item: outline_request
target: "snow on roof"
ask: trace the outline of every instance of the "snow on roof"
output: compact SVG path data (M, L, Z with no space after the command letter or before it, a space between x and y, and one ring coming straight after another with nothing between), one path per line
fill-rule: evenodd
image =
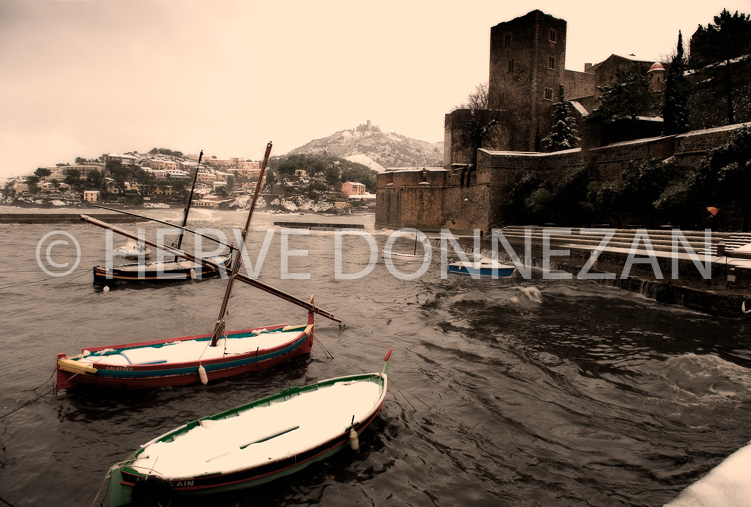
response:
M651 61L653 62L656 60L652 59L646 59L638 58L634 53L627 55L618 55L614 54L611 56L617 56L622 58L631 60L637 62L647 62Z
M421 171L425 170L430 171L446 171L446 169L439 167L397 167L393 168L387 168L386 171L389 172L396 172L417 171Z
M576 101L570 101L575 110L580 113L583 117L588 116L589 112L586 109L580 102Z
M593 147L590 151L610 148L616 146L624 146L632 144L637 144L657 141L665 138L665 136L657 136L659 137L645 138L637 139L626 141L614 143L605 146L594 148Z
M509 155L513 156L536 157L547 157L549 156L580 152L582 148L574 148L566 150L562 150L554 152L532 152L510 151L494 151L480 148L478 151L482 151L491 155Z
M654 62L648 71L649 74L649 72L658 71L663 71L665 70L664 66L660 63L658 62Z
M728 131L750 127L751 127L751 121L746 123L734 124L700 130L693 131L675 136L678 138L682 138L709 133Z

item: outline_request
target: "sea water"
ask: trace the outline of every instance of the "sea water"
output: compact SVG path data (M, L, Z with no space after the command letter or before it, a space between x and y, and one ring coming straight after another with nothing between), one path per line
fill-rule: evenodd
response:
M106 471L142 444L182 424L299 385L343 375L381 370L383 355L391 348L390 391L381 414L360 438L360 451L346 450L299 473L264 486L211 498L211 505L513 505L662 505L751 439L748 420L751 397L749 322L708 316L587 281L510 278L498 280L443 276L436 257L424 274L412 281L392 275L380 254L368 275L351 279L336 277L336 232L290 233L285 247L278 227L269 241L258 276L261 281L304 300L314 293L316 304L343 320L342 325L317 316L313 353L278 368L203 385L135 393L79 392L52 394L56 353L79 353L82 348L212 332L226 284L223 279L94 291L90 267L106 261L105 230L84 223L57 225L0 225L0 302L3 353L0 362L0 504L80 506L102 498ZM228 329L306 323L306 311L251 287L236 284L229 304ZM67 277L50 276L40 269L37 252L44 261L46 248L39 240L52 231L68 232L80 246L80 263ZM228 237L245 223L245 211L194 210L191 227L222 229ZM339 262L344 273L363 272L372 261L367 240L343 236ZM249 257L258 269L259 255L276 215L255 214L248 241ZM336 217L336 221L362 223L381 250L391 232L373 228L373 215ZM181 209L143 211L162 220L180 222ZM154 236L159 225L141 223L117 226ZM58 264L75 260L76 253L60 246ZM333 217L295 216L294 220L331 222ZM411 238L393 247L412 251ZM405 272L418 269L405 264L396 266ZM32 404L4 417L37 396Z

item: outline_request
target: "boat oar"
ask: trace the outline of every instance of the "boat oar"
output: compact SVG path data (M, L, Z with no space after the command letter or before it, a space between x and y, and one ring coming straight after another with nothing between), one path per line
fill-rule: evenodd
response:
M86 215L80 215L81 220L114 232L121 235L132 239L141 240L148 245L165 251L177 256L216 270L220 272L226 268L204 258L200 258L184 251L180 250L158 243L147 238L140 238L136 235L128 231L113 226L105 222L98 220ZM237 273L236 276L238 280L276 296L284 300L302 307L312 312L334 321L339 322L343 322L332 314L314 305L307 301L302 300L257 280L252 279L242 273Z

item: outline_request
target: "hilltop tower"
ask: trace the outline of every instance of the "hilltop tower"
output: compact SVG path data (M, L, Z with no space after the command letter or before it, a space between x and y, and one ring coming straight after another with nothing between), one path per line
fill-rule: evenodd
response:
M509 149L515 151L538 151L540 139L546 136L550 128L550 110L553 103L560 99L557 95L559 84L565 82L564 77L567 21L546 14L537 9L525 15L492 27L490 45L489 99L492 108L507 111L515 128L511 133Z

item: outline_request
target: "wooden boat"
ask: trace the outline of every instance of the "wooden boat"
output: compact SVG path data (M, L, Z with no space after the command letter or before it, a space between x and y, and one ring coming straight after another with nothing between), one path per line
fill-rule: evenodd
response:
M191 384L269 368L299 355L309 353L313 344L314 312L339 322L329 313L315 306L313 298L306 302L238 273L243 259L237 248L218 317L215 322L213 333L162 340L101 347L90 347L83 349L81 354L70 357L63 353L57 355L57 390L88 386L127 389L140 389ZM225 328L227 307L233 285L236 279L262 289L271 294L308 309L308 323L301 326L276 325L268 327L227 332ZM219 265L205 258L197 258L180 250L143 239L145 243L209 268L221 270ZM253 212L271 149L269 142L256 190L242 235L241 246L245 244ZM133 234L82 214L81 219L134 239Z
M188 385L271 368L295 357L311 353L314 337L314 313L309 311L307 324L297 326L277 325L226 332L218 341L217 346L211 347L212 333L136 343L84 348L80 354L73 356L58 353L56 390L84 387L94 387L133 390Z
M109 506L117 507L131 503L139 505L150 502L166 506L174 498L230 491L256 486L296 472L339 451L349 444L355 450L359 445L359 436L381 411L387 391L390 350L381 372L340 377L301 387L291 387L277 394L207 417L187 423L144 444L124 461L109 469Z
M419 260L424 261L429 254L427 249L423 254L418 255L416 252L418 243L418 235L415 233L413 253L396 252L391 249L384 249L383 254L384 258L398 258L402 260Z
M511 275L515 272L516 268L513 264L504 264L494 259L483 258L473 261L461 261L447 264L449 273L468 275L476 277L483 276L496 277L506 277Z
M109 287L115 284L134 282L157 282L195 280L207 279L220 275L221 270L213 269L188 260L180 259L162 262L136 263L110 267L106 266L96 266L92 267L93 275L93 286L98 287ZM207 258L215 263L221 265L224 270L228 270L231 264L231 252L223 255Z

